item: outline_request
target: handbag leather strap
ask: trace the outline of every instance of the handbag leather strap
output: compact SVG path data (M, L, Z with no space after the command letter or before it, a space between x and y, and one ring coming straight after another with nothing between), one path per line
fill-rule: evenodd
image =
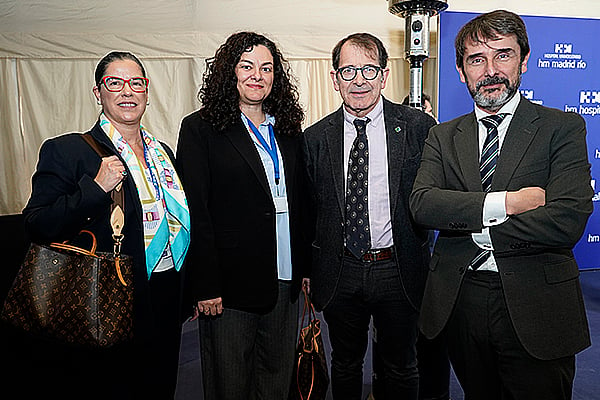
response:
M305 299L303 309L301 322L300 327L301 330L305 328L304 324L305 318L308 315L306 328L308 328L316 332L320 332L320 327L318 327L317 322L318 320L316 315L316 311L308 293L306 287L302 286L302 290ZM311 346L310 351L319 351L318 345L313 334L313 336L310 342Z
M301 332L306 329L310 329L312 332L310 339L311 348L309 350L311 353L315 351L318 352L323 350L319 350L316 338L316 334L320 334L320 329L317 324L316 311L305 286L303 286L302 291L305 298L302 315L302 321L300 326ZM311 359L311 380L310 385L306 399L304 397L302 392L299 388L301 387L299 373L302 354L298 357L296 369L296 384L298 389L300 400L310 400L313 392L315 381L315 359ZM307 314L308 314L308 325L304 328L304 321ZM300 337L300 344L305 345Z
M71 245L64 243L51 243L50 246L54 248L66 250L78 253L84 255L88 256L97 257L96 254L88 250L72 245Z
M103 147L91 134L87 133L80 136L92 147L101 158L108 157L112 155L105 147ZM120 206L123 211L124 209L124 196L121 183L110 193L113 200L112 210L117 206Z
M119 263L122 241L124 237L122 231L124 224L124 192L122 186L122 181L111 191L111 196L112 200L111 209L110 223L113 230L114 250L115 263L118 275L123 285L127 286L122 276ZM89 133L84 133L82 137L94 150L101 158L108 157L113 155Z
M92 242L91 248L89 250L78 247L70 244L66 241L59 243L54 242L50 244L50 247L67 250L89 256L97 257L95 253L97 246L97 241L95 235L91 231L87 230L81 230L79 234L86 233L91 236Z

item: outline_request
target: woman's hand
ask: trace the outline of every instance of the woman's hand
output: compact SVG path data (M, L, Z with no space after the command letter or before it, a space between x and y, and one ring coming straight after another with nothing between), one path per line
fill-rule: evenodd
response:
M198 301L197 305L194 309L194 315L191 320L193 321L198 318L201 313L207 316L211 315L214 316L223 313L222 299L223 298L219 297L218 298L206 300Z
M305 293L310 294L310 278L303 278L302 283L302 288L307 292Z
M124 165L116 155L102 158L102 162L98 172L94 180L103 190L107 193L114 189L127 175L127 171Z

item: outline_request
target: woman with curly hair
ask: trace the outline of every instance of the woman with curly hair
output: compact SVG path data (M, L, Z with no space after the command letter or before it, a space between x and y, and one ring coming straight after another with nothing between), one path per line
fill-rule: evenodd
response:
M199 325L205 399L232 400L263 399L286 399L292 375L298 320L298 296L302 280L309 263L310 244L305 238L302 224L306 223L305 179L300 147L301 125L304 115L298 101L298 94L287 63L274 43L264 36L250 32L240 32L230 36L208 62L200 94L201 109L185 117L182 122L177 150L177 161L189 201L192 240L185 267L185 309Z

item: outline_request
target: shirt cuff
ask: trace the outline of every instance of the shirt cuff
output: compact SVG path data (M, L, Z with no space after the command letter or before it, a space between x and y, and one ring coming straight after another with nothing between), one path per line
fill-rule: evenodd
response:
M506 191L502 191L500 192L492 192L487 194L484 201L483 212L483 226L488 227L501 224L508 219L506 212Z
M506 211L505 201L506 197L506 191L500 192L492 192L487 194L484 201L483 214L483 225L484 227L481 232L476 233L472 233L472 239L477 246L485 250L494 250L489 232L489 227L492 226L498 225L506 221L508 218Z

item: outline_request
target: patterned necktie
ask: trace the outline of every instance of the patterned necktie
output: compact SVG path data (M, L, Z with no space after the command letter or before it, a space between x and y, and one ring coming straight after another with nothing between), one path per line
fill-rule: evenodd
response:
M487 135L482 150L480 162L480 172L482 187L485 192L490 192L492 181L496 166L499 150L498 127L507 114L503 114L492 115L482 118L481 121L487 130ZM471 263L471 267L474 271L481 266L489 257L492 251L484 250L480 248L478 253Z
M356 128L357 134L350 151L346 192L346 218L345 222L346 234L346 247L355 257L360 259L371 246L369 225L368 202L368 144L366 132L366 124L370 121L368 118L365 120L355 119L354 124Z

